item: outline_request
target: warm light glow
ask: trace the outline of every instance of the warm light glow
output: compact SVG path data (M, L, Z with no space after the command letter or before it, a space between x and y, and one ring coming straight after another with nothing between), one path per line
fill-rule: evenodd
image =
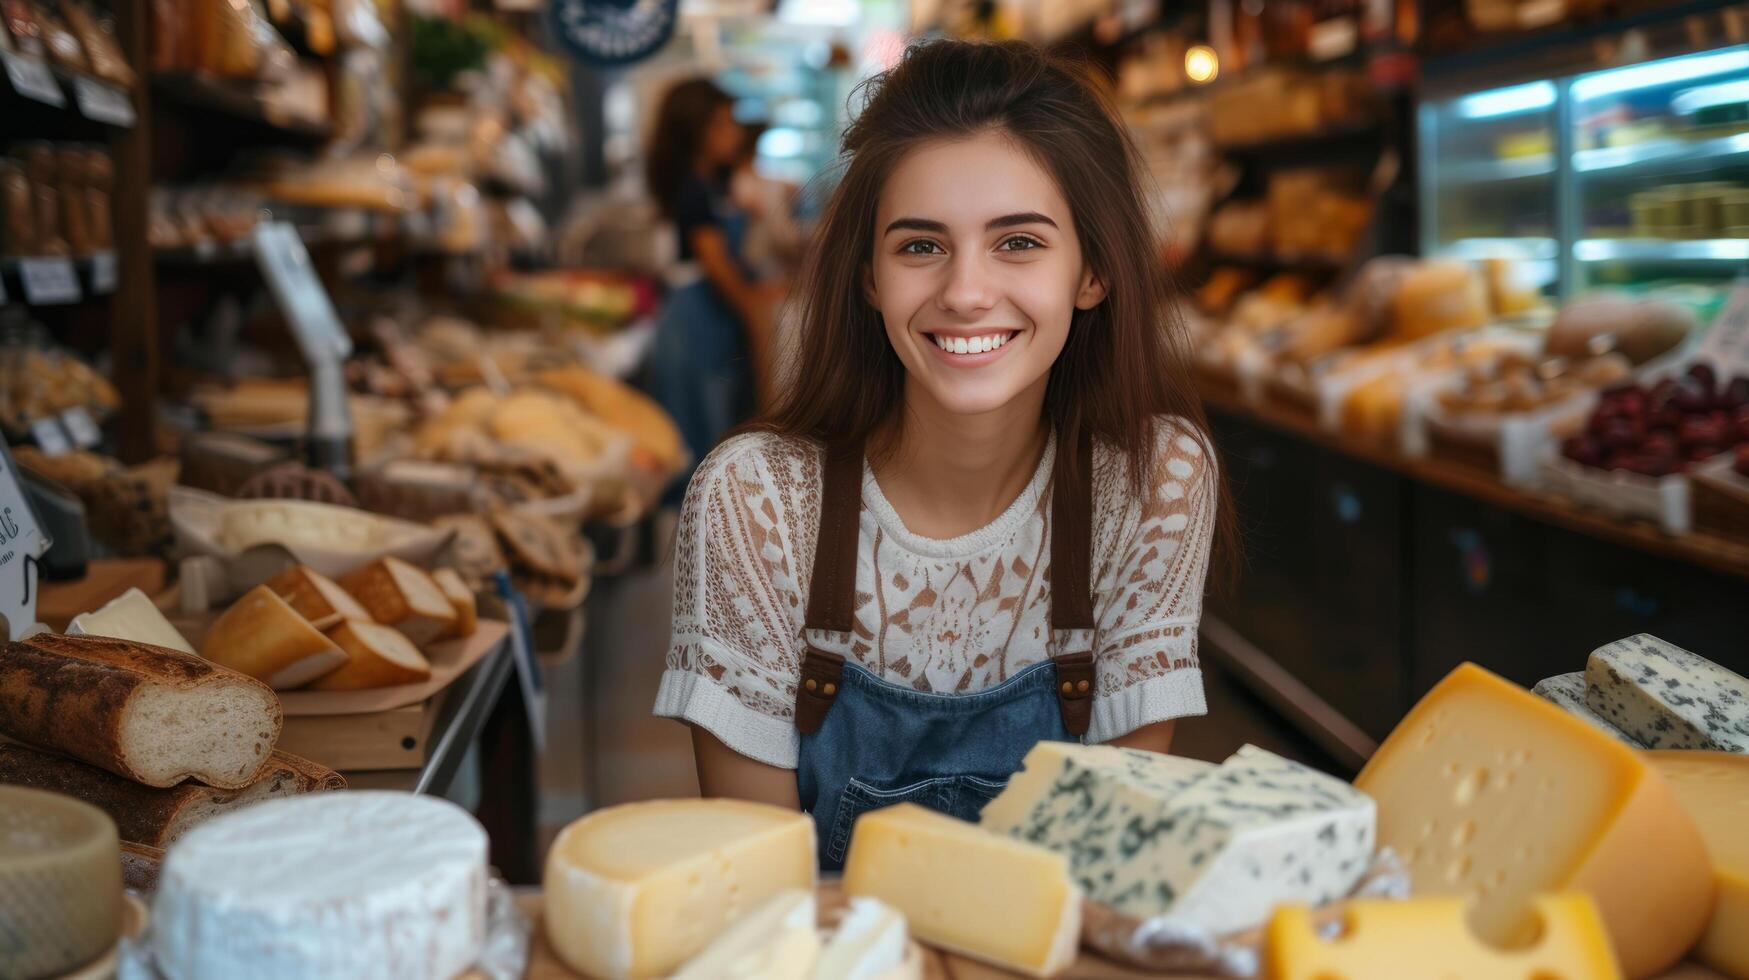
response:
M1219 63L1217 53L1211 48L1204 45L1198 45L1187 49L1185 56L1185 73L1193 83L1206 83L1215 79L1219 72Z

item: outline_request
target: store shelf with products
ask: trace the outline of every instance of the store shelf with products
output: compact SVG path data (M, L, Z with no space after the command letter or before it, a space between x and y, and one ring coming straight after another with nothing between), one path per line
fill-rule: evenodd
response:
M162 103L162 110L219 117L209 122L240 122L249 124L267 138L279 138L296 143L323 143L332 138L335 129L325 121L299 118L277 111L248 83L221 79L195 74L174 74L161 73L152 75L151 84L154 97Z

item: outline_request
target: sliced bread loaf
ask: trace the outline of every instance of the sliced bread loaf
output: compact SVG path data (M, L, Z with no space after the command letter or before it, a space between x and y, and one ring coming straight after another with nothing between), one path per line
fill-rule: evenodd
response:
M429 662L407 638L392 627L366 621L348 621L331 631L330 636L349 656L345 666L319 679L310 687L314 690L335 691L382 687L423 681L430 676Z
M369 613L348 593L332 580L307 566L298 565L287 570L266 583L267 587L283 599L318 630L330 629L346 619L371 619Z
M119 639L42 633L0 647L0 734L76 758L147 785L167 788L192 777L214 787L235 789L252 783L274 746L283 721L279 699L267 685L236 671L178 651Z
M403 560L386 556L349 573L340 580L340 585L364 607L375 622L394 627L417 646L422 647L451 631L458 616L442 590L425 571Z
M268 586L262 584L242 596L213 623L202 642L201 653L208 659L263 681L278 691L298 687L345 664L347 655Z

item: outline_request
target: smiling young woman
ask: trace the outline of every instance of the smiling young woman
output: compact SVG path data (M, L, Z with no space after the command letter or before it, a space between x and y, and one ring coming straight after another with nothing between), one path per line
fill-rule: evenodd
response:
M899 66L870 82L864 107L843 138L844 174L828 206L800 291L789 384L772 412L704 460L687 495L677 547L673 637L655 711L692 724L702 791L803 806L818 822L822 866L836 868L856 815L905 800L973 819L1040 739L1110 742L1166 751L1175 719L1205 712L1196 638L1208 558L1231 519L1168 291L1137 154L1108 99L1082 71L1025 45L940 41L913 47Z

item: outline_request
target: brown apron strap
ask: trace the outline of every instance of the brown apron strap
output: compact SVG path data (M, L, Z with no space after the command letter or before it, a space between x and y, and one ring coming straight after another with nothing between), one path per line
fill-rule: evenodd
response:
M853 629L855 577L860 518L864 447L862 439L827 445L822 461L822 500L814 560L804 624L806 630L849 632ZM806 649L797 690L795 721L798 731L809 735L819 730L841 684L844 661L841 656L816 649L810 644Z
M1050 536L1052 571L1050 623L1054 635L1068 630L1085 631L1090 636L1095 624L1092 601L1091 552L1092 522L1092 470L1090 433L1082 432L1073 447L1060 447L1053 478ZM1094 678L1094 659L1092 649L1081 649L1056 656L1058 701L1065 727L1070 734L1083 737L1090 728Z

